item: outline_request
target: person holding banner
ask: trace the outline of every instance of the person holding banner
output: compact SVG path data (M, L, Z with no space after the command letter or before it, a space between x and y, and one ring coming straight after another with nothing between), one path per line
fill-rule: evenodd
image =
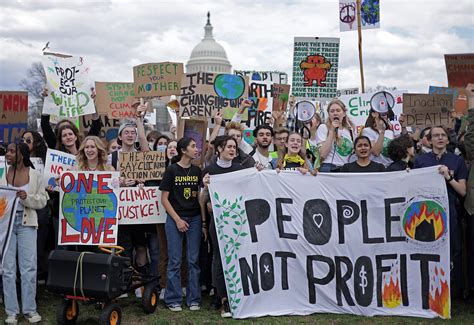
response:
M385 170L384 165L371 160L370 157L372 147L372 143L368 137L362 135L356 138L354 142L354 150L357 157L357 160L353 162L344 164L341 168L339 172L356 173L379 172L384 172Z
M398 171L405 170L413 168L413 163L411 160L414 158L415 154L414 142L411 137L407 134L403 134L396 138L389 143L387 151L388 151L388 155L393 162L386 169L386 171Z
M210 201L208 189L209 179L209 175L214 175L227 173L240 170L245 168L240 164L235 162L235 158L238 146L236 139L227 135L216 137L212 144L216 148L217 154L217 161L205 168L203 174L204 190L200 193L201 209L206 209L211 216L209 227L209 234L211 238L213 251L212 274L212 283L216 290L216 298L222 306L221 315L224 318L232 317L227 296L225 281L219 248L214 218L212 216L212 207ZM201 212L203 220L203 232L206 228L205 217L205 211Z
M275 169L275 165L272 161L272 157L270 156L269 147L271 146L274 135L273 128L267 124L263 124L256 127L253 131L253 135L255 139L255 143L256 147L249 155L254 159L259 169Z
M349 162L349 158L353 150L353 144L354 138L353 131L355 127L352 123L347 115L347 109L345 105L342 101L335 99L328 104L327 111L328 115L327 122L319 126L316 135L316 142L317 142L321 158L323 161L319 172L332 172L339 171L341 166Z
M21 278L21 288L22 310L24 316L31 323L39 323L42 318L37 312L36 300L37 254L36 250L38 221L36 210L45 207L48 198L41 174L35 170L33 164L30 160L28 146L22 142L18 144L10 144L7 148L5 159L10 166L7 171L6 178L2 180L1 185L12 186L18 189L17 196L20 200L17 210L9 244L3 262L3 286L5 309L7 315L6 324L16 324L19 312L16 283L17 269L17 261L19 266Z
M177 142L178 155L172 159L172 164L167 167L160 185L162 193L161 201L167 212L165 228L168 246L167 284L165 294L165 303L171 311L181 311L182 292L180 271L181 263L183 236L186 240L186 252L188 263L188 284L186 290L186 300L190 310L199 310L201 301L201 291L199 283L200 270L199 265L199 255L202 225L199 201L199 188L202 183L202 176L201 169L190 162L197 157L198 151L195 141L188 137L184 137Z
M391 123L387 120L389 112L383 113L379 113L372 109L370 109L369 115L366 121L365 126L360 134L366 136L371 140L371 160L382 164L385 166L387 166L393 162L389 157L387 152L388 144L395 138Z
M312 171L311 163L307 161L305 155L302 154L303 137L299 133L293 132L288 136L284 151L280 155L276 164L277 168L276 169L278 173L281 170L299 170L302 174L306 174L308 171Z
M456 206L457 198L466 196L466 181L468 174L467 168L462 158L447 150L448 141L448 131L445 126L433 126L428 136L432 149L429 153L422 154L415 158L414 164L414 168L421 168L433 166L439 166L439 173L445 178L448 193L449 207L449 220L450 240L451 260L453 264L453 268L451 271L453 282L452 290L453 296L457 296L461 295L462 291L461 243L460 224L458 217Z

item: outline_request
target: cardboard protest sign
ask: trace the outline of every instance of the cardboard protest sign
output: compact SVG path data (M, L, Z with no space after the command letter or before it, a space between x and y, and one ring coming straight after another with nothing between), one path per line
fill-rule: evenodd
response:
M305 37L294 37L293 73L292 86L291 90L293 95L297 97L312 99L331 98L336 97L339 54L339 38Z
M286 72L274 71L263 71L243 70L234 70L234 74L245 77L247 77L251 80L267 82L279 84L288 84L288 75Z
M445 54L445 62L447 71L448 85L449 87L454 88L458 87L460 88L464 88L470 83L474 83L474 53L467 53L465 54Z
M211 177L209 188L230 307L234 318L322 313L344 313L368 316L389 315L450 318L450 251L449 204L445 180L439 174L437 166L413 170L380 174L336 173L322 173L314 178L295 171L280 172L268 171L259 172L252 168Z
M361 0L360 7L361 29L373 29L380 28L380 4L379 0ZM339 12L340 30L341 32L348 31L358 30L357 4L356 1L346 0L339 0Z
M118 213L118 199L120 191L119 172L96 171L92 172L87 171L66 171L61 174L60 187L60 205L58 245L114 245L117 243L118 225L117 217Z
M4 257L8 247L11 235L15 220L16 211L19 200L16 196L17 190L16 188L4 186L0 186L0 275L3 274L3 270L2 266Z
M149 63L140 65L133 67L135 97L154 97L161 96L180 95L182 77L184 72L183 63L165 62L160 63Z
M164 152L148 151L150 152L119 152L119 166L120 176L124 178L144 181L151 180L161 180L166 167L166 157Z
M136 110L132 108L132 104L135 99L134 85L133 83L119 82L95 82L95 88L96 94L95 103L99 114L107 115L110 119L134 118L136 114Z
M22 133L27 130L28 110L28 92L20 91L0 91L0 142L7 143L15 142L20 138Z
M91 97L91 89L93 86L89 78L89 73L90 69L82 57L62 57L51 55L43 55L42 62L46 77L46 87L49 91L49 95L45 97L43 109L43 114L55 115L61 117L75 117L95 113L94 101Z
M144 187L120 187L118 220L120 225L143 224L150 224L165 223L166 219L166 211L161 202L161 192L158 187Z
M453 104L455 112L463 115L467 114L468 106L469 106L468 102L467 93L465 88L453 88L443 87L429 86L429 94L451 94L453 97L454 104Z
M104 138L108 141L118 137L118 130L120 126L120 120L116 119L112 119L105 115L99 115L101 127L99 137ZM93 121L91 116L80 116L80 126L79 128L80 132L84 137L88 135Z
M225 119L231 119L234 114L243 100L248 97L248 78L230 74L216 74L204 72L196 72L198 73L186 74L183 78L180 100L180 117L200 116L205 117L213 117L217 111L222 111ZM246 114L242 120L247 120Z
M403 94L403 114L405 115L406 125L422 129L429 126L443 125L449 128L453 127L454 120L451 114L453 106L453 95L427 94Z
M192 161L193 165L202 166L204 159L204 151L206 140L207 126L208 122L206 118L183 118L178 121L177 135L178 139L179 139L185 136L194 139L198 150L198 154L196 158Z
M44 172L44 181L46 185L53 186L54 190L59 191L59 187L57 185L57 180L62 172L72 170L76 164L76 158L74 155L63 152L58 150L48 149L47 151Z
M272 94L273 102L272 111L286 111L289 98L290 89L290 85L278 84L273 84L272 87Z
M365 125L365 123L370 113L371 106L370 101L372 97L375 93L362 93L364 94L345 95L341 95L339 98L345 105L347 109L347 115L357 128L356 133L359 134L361 130ZM399 117L402 112L403 108L403 93L406 91L388 91L394 97L395 101L395 105L392 110L393 110L395 116L393 121L390 122L393 128L394 134L399 134L401 131L401 126L399 122Z

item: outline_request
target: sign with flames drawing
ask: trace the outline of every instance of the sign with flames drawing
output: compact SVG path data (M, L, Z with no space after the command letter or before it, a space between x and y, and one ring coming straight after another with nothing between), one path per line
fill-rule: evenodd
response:
M234 319L269 315L325 313L346 313L369 316L389 315L450 318L449 207L445 182L435 166L416 170L380 174L320 174L315 177L292 171L283 171L277 174L271 171L259 172L249 169L229 174L213 175L209 186L230 305ZM388 186L391 184L404 184L404 186Z

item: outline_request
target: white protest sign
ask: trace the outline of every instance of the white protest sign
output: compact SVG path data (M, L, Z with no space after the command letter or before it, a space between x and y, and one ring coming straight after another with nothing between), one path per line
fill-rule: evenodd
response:
M56 150L48 149L47 152L45 165L44 172L44 180L46 185L51 185L57 192L58 190L56 179L59 179L61 172L65 171L72 170L76 164L76 158L74 155L66 153Z
M368 316L389 315L450 318L450 289L449 206L445 181L438 171L438 166L414 170L386 173L321 173L316 177L293 172L258 171L254 168L231 173L211 176L210 193L230 306L234 318L287 315L304 315L314 313L344 313ZM390 184L404 184L404 186L390 186Z
M361 128L365 125L366 120L370 113L370 107L371 109L370 101L372 97L375 93L362 93L364 94L345 95L341 95L339 98L345 105L347 109L347 115L355 125L357 128L357 133L359 133ZM394 121L391 121L395 135L401 133L401 126L399 122L399 117L402 112L403 108L403 93L406 93L406 91L395 91L386 91L393 96L395 101L395 105L392 110L393 110L395 117Z
M86 115L95 113L95 108L94 101L91 97L91 88L93 85L89 78L89 68L82 57L61 57L53 55L43 55L42 62L46 77L46 88L50 91L45 98L43 109L43 114L55 115L62 118Z
M121 187L119 195L119 210L118 219L120 225L139 224L150 224L165 223L166 219L166 211L161 202L161 192L158 187Z

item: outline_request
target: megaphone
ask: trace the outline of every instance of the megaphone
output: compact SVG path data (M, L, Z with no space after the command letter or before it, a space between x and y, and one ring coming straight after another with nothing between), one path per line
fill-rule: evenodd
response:
M370 100L370 105L372 110L381 114L388 114L389 120L393 120L394 117L393 108L395 105L395 99L391 93L385 91L381 91L376 93L375 93Z
M316 108L312 102L308 101L301 101L296 104L295 110L296 114L296 119L301 122L304 123L311 121L314 116L316 112Z

